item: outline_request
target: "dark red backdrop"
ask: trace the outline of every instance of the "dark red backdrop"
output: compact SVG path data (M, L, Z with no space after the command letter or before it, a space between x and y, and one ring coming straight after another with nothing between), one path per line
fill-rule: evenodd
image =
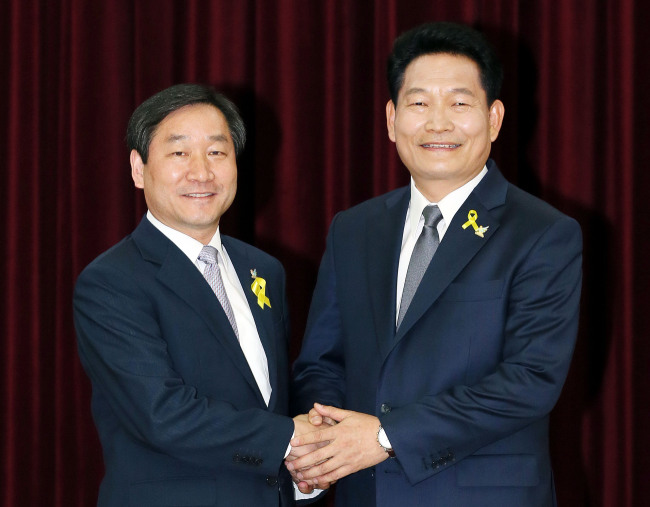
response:
M71 292L77 274L94 257L132 230L144 212L143 199L133 188L123 139L126 121L136 105L151 94L178 81L209 82L228 94L241 106L251 137L240 167L239 195L222 228L277 255L287 267L294 328L293 354L297 353L328 224L335 212L409 181L385 134L385 60L395 34L426 20L459 20L481 26L500 51L506 65L505 126L492 154L510 179L580 220L585 234L585 277L581 332L569 380L553 416L552 445L560 506L650 506L650 445L649 326L646 316L650 270L643 268L650 249L650 212L644 207L649 179L648 115L650 6L638 0L420 0L265 0L200 1L64 0L57 2L6 0L0 6L0 151L2 155L0 256L2 261L0 327L3 345L0 357L0 503L4 506L93 506L102 469L101 454L89 410L90 386L78 362L71 316Z

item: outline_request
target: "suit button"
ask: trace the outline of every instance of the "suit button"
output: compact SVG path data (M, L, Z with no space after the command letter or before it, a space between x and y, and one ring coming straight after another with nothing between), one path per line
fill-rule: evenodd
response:
M240 455L239 454L235 454L233 457L233 462L237 463L242 461L240 460L242 460Z
M267 485L272 486L270 487L276 486L278 482L277 477L269 476L267 476L266 481Z
M390 412L391 410L391 406L385 403L382 403L381 407L380 408L382 414L386 414Z

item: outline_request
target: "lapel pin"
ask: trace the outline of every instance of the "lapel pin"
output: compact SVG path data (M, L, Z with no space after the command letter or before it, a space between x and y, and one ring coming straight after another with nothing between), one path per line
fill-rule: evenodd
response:
M465 229L471 225L474 230L476 235L484 239L484 235L490 227L488 226L481 226L477 225L476 221L478 217L476 210L470 210L468 214L468 221L462 225L462 228Z
M252 291L257 297L257 301L260 308L264 309L265 304L271 309L270 301L265 292L266 280L262 278L257 276L257 272L256 269L251 269L250 271L253 282L251 286Z

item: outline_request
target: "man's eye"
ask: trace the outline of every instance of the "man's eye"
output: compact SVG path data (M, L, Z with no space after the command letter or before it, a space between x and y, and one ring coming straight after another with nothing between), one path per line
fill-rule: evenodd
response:
M185 152L179 151L177 151L172 153L175 156L185 156Z
M426 105L423 101L416 101L410 104L417 107L422 107Z

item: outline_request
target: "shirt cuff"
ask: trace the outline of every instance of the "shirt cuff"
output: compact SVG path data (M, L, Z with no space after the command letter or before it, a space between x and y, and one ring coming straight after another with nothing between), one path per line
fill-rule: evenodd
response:
M380 445L386 448L391 449L393 448L387 436L383 427L382 427L379 432L377 438Z
M291 451L292 447L290 443L289 443L286 451L284 457L285 460L287 456L288 456ZM294 431L290 440L291 440L294 438L295 434L295 429Z

